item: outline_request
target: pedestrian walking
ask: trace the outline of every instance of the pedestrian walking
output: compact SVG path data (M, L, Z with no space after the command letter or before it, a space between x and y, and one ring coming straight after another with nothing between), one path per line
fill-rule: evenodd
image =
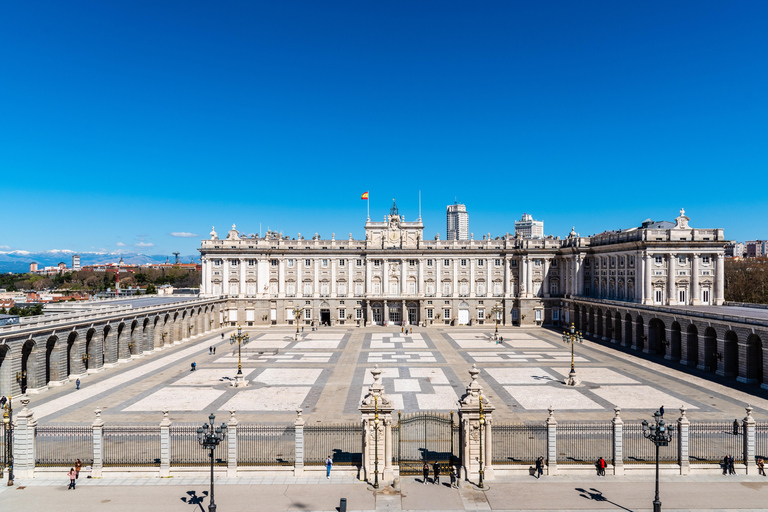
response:
M75 468L76 474L76 479L79 478L79 472L81 471L82 465L81 461L78 457L76 460Z
M224 334L222 331L221 336L222 341L224 338Z
M438 461L435 461L433 465L434 480L433 483L437 485L439 485L440 470L440 466Z
M596 463L597 471L597 476L605 476L605 471L606 463L603 457L600 457Z
M2 396L0 399L0 409L2 409L7 401L7 397L6 396Z
M333 462L331 456L329 455L326 460L325 465L326 463L326 473L327 479L329 479Z
M734 419L733 426L733 435L738 435L739 431L739 424L737 419Z
M426 485L428 482L430 469L429 465L425 460L425 462L422 469L423 471L423 483Z
M539 456L536 461L536 471L537 479L540 478L543 474L543 467L544 463L543 456Z
M659 410L659 411L661 418L663 418L665 410L664 412L664 406L662 405Z
M213 348L211 345L209 348L209 355L212 355L213 353Z
M730 455L728 457L728 470L729 476L731 475L735 476L736 475L734 458Z
M197 363L193 362L191 364L191 371L195 371L196 369L196 364Z
M76 390L79 390L80 388L80 380L78 377L76 380Z
M456 466L452 466L451 471L450 479L451 481L451 488L458 488L458 472Z
M728 455L726 455L723 460L721 464L722 466L722 474L724 475L728 475L729 459Z
M75 489L76 479L77 478L75 469L71 468L68 474L70 481L70 485L69 483L68 489Z
M759 473L759 475L766 476L765 470L764 467L764 461L763 457L759 457L757 460L757 465Z
M213 354L214 356L216 352L216 348L214 345L213 350Z

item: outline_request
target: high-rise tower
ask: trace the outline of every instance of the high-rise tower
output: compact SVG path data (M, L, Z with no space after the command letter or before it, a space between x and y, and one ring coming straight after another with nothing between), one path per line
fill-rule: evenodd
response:
M465 205L456 202L453 204L447 206L447 240L469 240L468 219L468 214Z

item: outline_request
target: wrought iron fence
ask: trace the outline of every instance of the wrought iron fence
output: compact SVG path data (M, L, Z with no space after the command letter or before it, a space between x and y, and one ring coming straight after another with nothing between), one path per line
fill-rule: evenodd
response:
M720 463L726 455L731 455L736 463L743 463L744 431L739 423L735 430L732 422L692 421L689 430L689 460L691 464Z
M237 425L237 437L238 465L247 466L289 466L294 464L295 458L295 428L293 424L244 424Z
M36 466L44 467L59 466L74 467L75 461L79 458L84 466L92 464L93 460L93 438L91 425L65 424L47 424L38 426L35 430L36 443L35 450ZM3 441L0 441L0 445L4 448ZM0 450L0 457L5 453Z
M188 424L181 423L171 425L169 430L170 440L170 462L171 466L195 466L210 465L210 451L201 446L198 439L197 430L201 425L199 424ZM224 438L216 448L214 452L214 465L219 466L227 466L227 450L228 444L226 434Z
M334 464L343 465L362 465L362 457L363 426L355 423L352 424L310 425L304 426L304 465L324 465L327 457L331 456Z
M623 461L625 464L646 463L655 463L656 459L656 448L654 443L643 436L642 425L640 422L625 422L623 426ZM668 446L659 448L659 461L662 463L677 463L679 458L678 447L678 433L676 429Z
M757 421L755 427L755 453L756 457L761 457L768 460L768 421Z
M103 430L103 466L154 466L160 464L160 427L156 425L104 425Z
M612 460L613 431L611 422L559 422L557 426L557 464L586 464L596 462L599 457L603 457L607 461Z
M547 431L546 424L539 422L525 422L527 423L503 424L494 424L492 428L492 462L496 464L533 464L539 456L547 457Z

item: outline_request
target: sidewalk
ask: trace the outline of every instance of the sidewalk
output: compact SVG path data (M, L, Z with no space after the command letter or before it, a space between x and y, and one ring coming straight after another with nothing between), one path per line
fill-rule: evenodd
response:
M655 483L651 476L614 477L556 477L507 479L489 483L483 491L467 483L460 490L450 489L447 478L441 485L423 485L419 478L403 477L399 489L385 488L375 491L367 484L346 476L299 478L266 475L262 477L228 479L216 478L215 500L220 512L336 511L341 498L347 498L347 511L406 511L549 510L586 512L611 510L638 511L651 510ZM60 479L17 480L15 488L0 487L0 510L54 510L58 512L119 511L151 510L201 512L207 511L209 482L208 478L124 478L80 479L76 491L67 491L68 481L64 473ZM706 476L661 478L660 490L664 511L689 511L698 510L751 512L765 509L768 498L768 478L740 475L736 477Z

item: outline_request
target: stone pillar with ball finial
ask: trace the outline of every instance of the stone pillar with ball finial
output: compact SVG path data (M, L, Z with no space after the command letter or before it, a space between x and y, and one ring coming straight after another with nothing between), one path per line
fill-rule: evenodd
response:
M492 480L494 476L492 462L492 412L496 409L484 395L482 386L477 379L480 371L474 364L469 371L471 380L459 402L459 418L461 429L461 479L466 480L480 480L482 469L482 480Z
M384 387L381 381L382 370L376 365L371 371L374 381L369 388L359 407L362 417L363 432L362 449L362 478L372 484L378 480L379 484L391 484L394 480L394 470L392 464L392 435L391 435L393 403L384 393Z

